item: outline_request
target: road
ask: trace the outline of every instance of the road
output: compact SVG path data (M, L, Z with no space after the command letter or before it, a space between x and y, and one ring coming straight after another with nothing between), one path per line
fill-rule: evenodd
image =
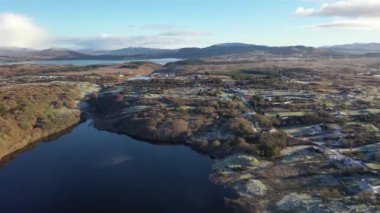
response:
M241 100L245 105L246 107L250 109L251 113L256 114L256 112L253 107L245 97L244 94L240 91L235 91L235 93Z

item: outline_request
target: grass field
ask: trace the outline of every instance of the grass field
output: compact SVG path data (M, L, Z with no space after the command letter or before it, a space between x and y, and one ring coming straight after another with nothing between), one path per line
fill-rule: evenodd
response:
M367 163L366 165L370 168L374 170L380 170L380 164L374 163Z

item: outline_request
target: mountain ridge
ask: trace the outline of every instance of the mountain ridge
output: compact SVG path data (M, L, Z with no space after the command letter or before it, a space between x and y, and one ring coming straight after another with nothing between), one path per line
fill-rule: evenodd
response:
M377 43L373 42L371 43L360 43L344 44L338 45L326 46L320 47L322 48L337 52L353 54L363 54L380 53L380 43Z
M159 58L172 58L191 59L206 58L236 54L263 54L287 56L313 56L315 57L348 54L357 54L380 53L380 43L359 43L319 47L313 47L301 45L287 46L272 46L251 44L239 43L221 43L202 48L195 47L191 47L176 49L164 49L154 48L134 47L122 48L114 50L75 50L59 48L52 48L41 50L36 50L24 48L0 47L0 57L18 60L79 60L84 59L89 60L93 59L106 60L140 59Z

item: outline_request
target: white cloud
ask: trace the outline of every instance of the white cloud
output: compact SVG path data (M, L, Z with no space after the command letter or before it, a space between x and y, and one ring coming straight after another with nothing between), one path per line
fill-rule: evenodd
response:
M148 34L134 36L118 35L114 35L106 33L101 33L97 36L86 36L78 37L58 36L50 35L47 30L33 22L33 20L25 15L12 13L4 13L0 15L0 47L12 47L33 48L38 49L54 47L62 48L85 49L116 49L128 47L142 47L165 48L175 48L187 46L203 46L207 43L205 40L208 33L191 29L184 29L173 25L155 24L140 26L141 29L154 30Z
M369 30L380 29L380 20L378 19L345 19L343 20L339 20L333 21L329 23L317 25L317 27L326 28L343 28L350 29Z
M162 48L178 48L186 46L203 46L208 43L204 38L199 37L195 38L191 37L177 36L148 35L142 36L116 36L104 33L98 36L88 37L61 37L53 39L50 46L59 47L78 49L89 49L108 50L124 48L129 47L139 47Z
M313 14L313 12L314 14L316 10L313 8L307 8L299 7L301 8L297 8L295 12L296 15L301 16L309 16Z
M322 4L319 8L307 8L301 7L296 10L294 14L301 16L325 16L346 17L350 18L367 17L380 17L380 0L345 0L343 1L339 1L331 3L326 3Z
M380 29L380 0L345 0L341 1L337 1L328 3L323 3L320 7L316 8L308 8L300 7L295 10L294 14L298 16L312 16L331 17L335 18L331 22L323 24L316 25L317 27L328 28L335 28L360 29L375 30Z
M100 49L104 50L117 49L128 47L139 47L162 48L178 48L186 46L203 46L207 44L206 39L209 33L192 29L182 28L174 25L158 24L149 24L140 26L130 25L130 27L150 31L148 34L131 36L118 35L114 35L106 33L102 33L98 36L72 37L65 37L55 38L52 42L51 46L62 46L70 48L89 49Z
M12 13L4 13L0 15L0 46L16 47L33 48L39 48L44 47L49 37L48 32L43 28L34 23L30 18L23 15Z

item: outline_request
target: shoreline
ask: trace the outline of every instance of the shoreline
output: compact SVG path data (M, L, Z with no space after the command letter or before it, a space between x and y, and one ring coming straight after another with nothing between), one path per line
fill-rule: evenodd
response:
M19 154L34 148L34 147L40 143L47 142L56 138L64 135L72 130L79 125L87 120L87 118L81 118L79 121L69 125L59 130L43 136L35 140L34 140L27 142L22 142L19 144L25 144L25 145L21 147L11 151L9 153L5 154L2 156L0 156L0 167L4 165L7 161L11 160Z
M169 142L165 140L158 140L146 138L142 137L144 136L135 135L123 132L111 130L109 129L98 127L95 124L94 127L95 128L100 131L105 131L107 132L125 136L129 137L140 142L147 143L154 145L161 146L184 146L189 148L194 151L198 153L209 157L212 159L217 159L217 157L212 155L212 154L207 152L203 152L193 147L191 143L184 142L182 143L173 142Z
M61 117L64 121L62 126L54 125L47 129L41 128L33 128L28 131L28 134L23 135L23 138L17 141L16 137L12 142L12 146L8 147L3 153L0 153L0 166L4 160L10 159L14 155L39 143L45 141L47 141L56 136L59 136L85 121L87 120L88 116L85 103L87 95L94 91L97 91L97 86L95 85L86 83L81 85L82 86L91 85L87 88L78 87L81 93L76 101L77 101L77 106L67 113L63 114L65 116ZM62 116L59 113L56 117Z
M86 112L92 119L94 123L93 124L94 128L95 128L101 131L104 131L113 133L126 136L139 141L155 145L164 146L185 146L191 149L196 152L204 155L207 156L212 159L214 159L223 158L227 156L219 156L213 155L213 153L212 152L204 151L197 149L194 143L189 142L180 140L175 141L174 139L173 141L162 139L150 139L152 138L141 136L143 135L134 134L124 131L119 131L115 128L107 128L111 126L106 124L107 123L112 123L112 121L103 121L105 120L99 117L98 117L96 113L90 112Z

